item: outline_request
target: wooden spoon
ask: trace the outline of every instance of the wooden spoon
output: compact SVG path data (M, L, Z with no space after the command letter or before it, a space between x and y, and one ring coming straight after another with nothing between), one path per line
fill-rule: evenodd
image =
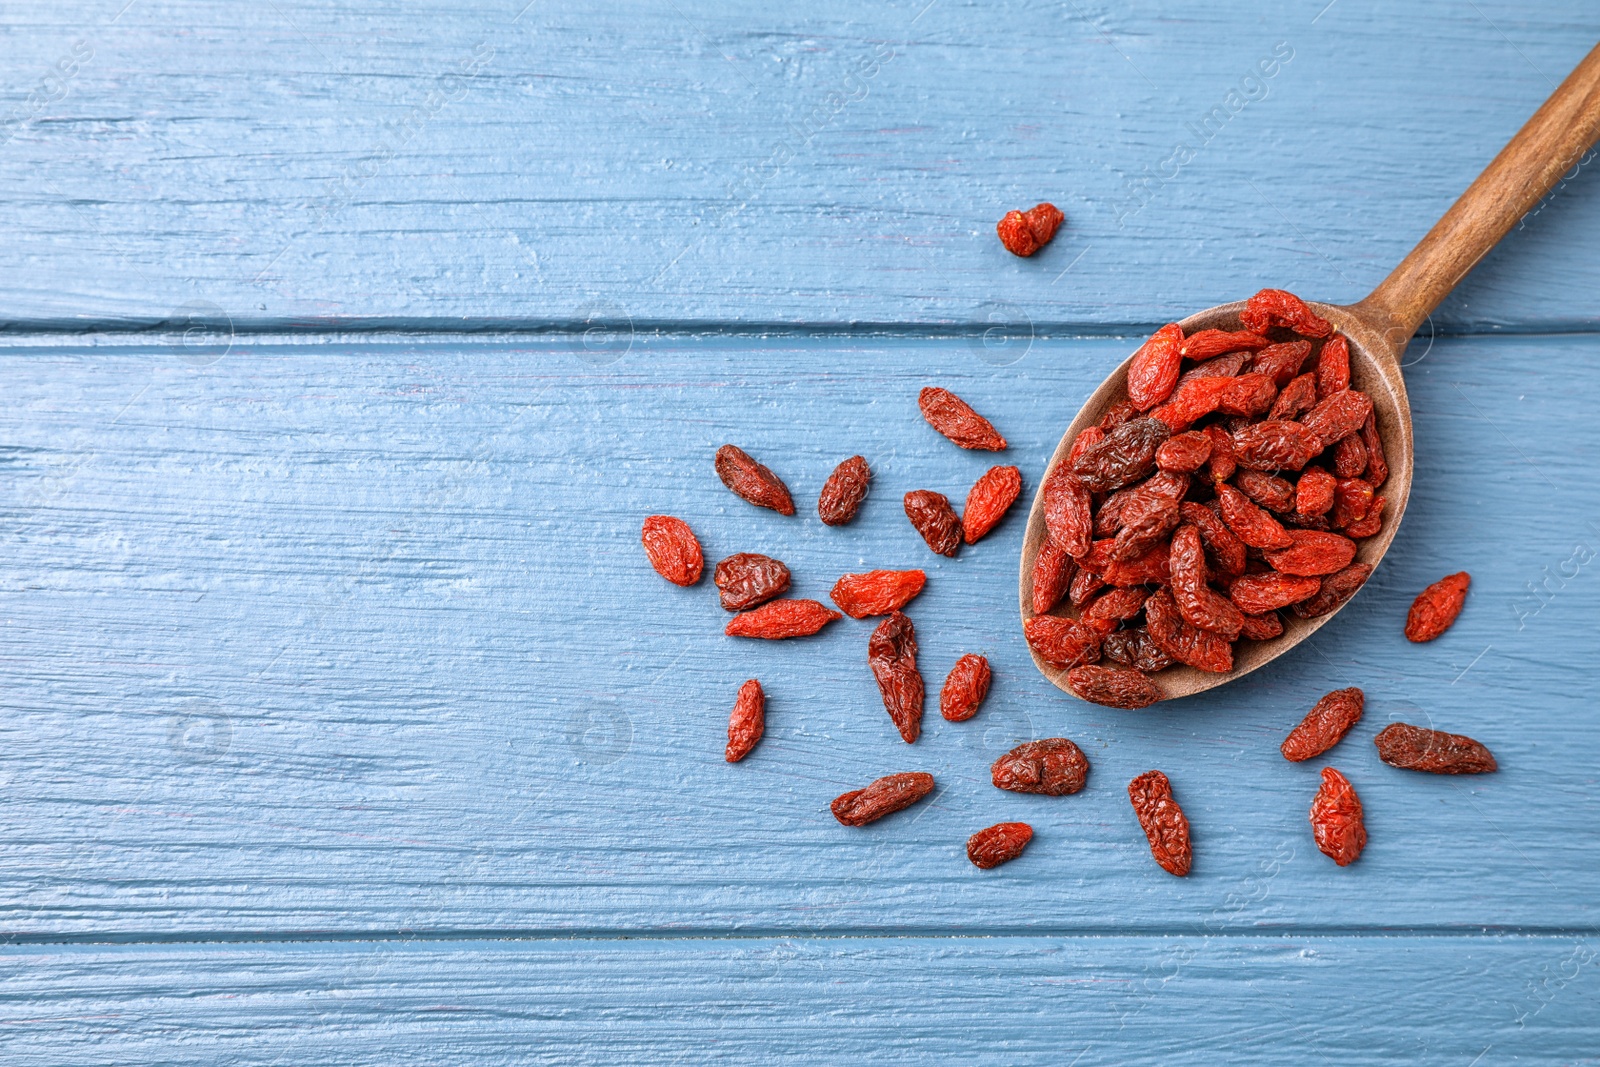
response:
M1400 362L1412 334L1462 278L1600 137L1600 45L1596 46L1408 255L1366 299L1349 306L1306 301L1350 340L1352 386L1371 396L1391 473L1381 492L1387 501L1379 533L1360 542L1357 561L1376 566L1390 546L1406 508L1413 475L1412 420ZM1336 614L1303 620L1285 611L1285 631L1279 638L1262 642L1242 640L1235 646L1233 670L1225 674L1207 673L1177 664L1153 677L1168 699L1201 692L1239 678L1293 648ZM1078 433L1097 423L1107 408L1126 398L1126 376L1131 356L1094 392L1062 437L1046 473L1065 460ZM1020 587L1023 622L1032 617L1031 597L1033 562L1046 534L1042 492L1036 491L1022 548ZM1243 300L1202 311L1181 321L1185 337L1201 329L1239 330ZM1064 690L1067 672L1053 667L1032 653L1039 671Z

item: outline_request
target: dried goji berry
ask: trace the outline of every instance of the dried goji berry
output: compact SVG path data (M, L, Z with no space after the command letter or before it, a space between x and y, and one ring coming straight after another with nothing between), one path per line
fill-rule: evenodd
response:
M1358 478L1364 473L1367 465L1367 455L1364 443L1357 433L1339 440L1334 447L1334 473L1341 478Z
M1317 399L1314 374L1306 373L1295 377L1284 386L1274 402L1267 419L1274 421L1292 420L1302 413L1314 407Z
M791 578L789 569L780 561L758 553L737 553L719 562L714 571L713 581L719 591L721 607L730 611L742 611L770 600L789 590Z
M917 647L913 624L907 616L897 611L889 615L876 629L869 640L868 649L869 664L877 682L886 711L906 743L914 743L920 735L925 689L923 680L916 663Z
M1089 448L1072 463L1072 472L1078 475L1088 489L1094 492L1108 492L1143 479L1154 470L1156 450L1171 435L1168 427L1156 418L1138 418L1123 424L1108 432L1104 440Z
M831 802L830 808L835 818L842 824L848 826L861 826L908 807L926 797L934 788L934 779L930 774L919 772L907 772L881 777L862 789L844 793Z
M1250 363L1251 371L1269 376L1275 386L1283 388L1299 375L1312 349L1310 341L1295 341L1270 346L1257 353Z
M1238 489L1260 506L1278 512L1285 513L1293 510L1295 487L1284 479L1255 470L1240 470L1233 480Z
M964 540L968 544L975 543L993 529L1019 495L1022 487L1021 471L1016 466L997 466L989 469L969 490L961 520Z
M1174 323L1163 326L1142 345L1133 356L1127 374L1127 388L1129 401L1140 411L1146 411L1167 399L1171 394L1176 383L1182 358L1181 349L1183 338L1181 327Z
M1175 662L1155 641L1143 627L1114 632L1104 637L1102 644L1102 654L1106 659L1148 674L1156 673L1167 668Z
M727 488L751 504L771 509L790 517L796 512L788 488L771 470L734 445L726 444L717 450L714 464L717 474Z
M949 557L955 556L961 542L960 520L945 495L928 490L916 490L906 494L903 501L905 513L912 524L933 552Z
M1160 866L1173 875L1184 876L1190 872L1192 856L1188 821L1174 798L1170 782L1164 773L1153 769L1133 779L1128 786L1129 798L1141 826L1147 837L1153 857Z
M1096 572L1080 569L1071 581L1068 596L1074 607L1082 608L1097 591L1105 587L1106 583Z
M1082 608L1081 617L1084 621L1097 620L1123 621L1137 617L1142 611L1147 594L1136 586L1125 588L1114 588L1099 596Z
M1041 541L1034 565L1032 583L1032 609L1035 614L1045 614L1054 608L1066 591L1072 579L1075 567L1072 558L1047 537Z
M779 639L806 636L816 633L828 623L841 617L840 613L831 610L817 601L808 599L782 599L769 602L757 608L735 615L726 625L725 634L729 636L768 639Z
M1181 353L1184 358L1196 361L1204 361L1223 354L1241 351L1254 351L1270 346L1269 338L1247 331L1232 332L1216 329L1207 329L1196 332L1184 341L1181 347Z
M1156 465L1160 470L1178 473L1193 473L1205 465L1212 452L1212 442L1209 435L1198 431L1191 431L1172 436L1159 447L1156 454Z
M759 680L749 679L740 688L728 723L728 740L725 753L725 761L731 763L740 761L752 750L762 737L764 730L764 693Z
M1357 794L1347 779L1335 768L1323 768L1321 785L1311 805L1309 815L1318 849L1342 867L1354 862L1359 856L1367 841L1363 820L1363 810Z
M1260 416L1269 410L1277 394L1277 388L1270 377L1264 374L1246 373L1232 379L1230 387L1219 398L1217 409L1222 414L1249 417Z
M1239 491L1225 482L1217 485L1221 514L1228 527L1248 546L1263 549L1288 547L1294 541L1278 521L1253 504Z
M1372 500L1366 514L1360 519L1347 525L1344 533L1350 538L1363 538L1372 536L1378 533L1381 528L1385 499L1381 496L1375 496Z
M648 559L654 569L669 582L686 587L697 583L703 571L703 554L698 540L687 523L675 517L663 515L651 515L643 521L641 540Z
M1350 382L1350 364L1347 338L1335 332L1324 343L1319 353L1316 370L1317 392L1319 398L1324 398L1349 388Z
M1262 289L1249 299L1240 314L1240 320L1247 330L1263 334L1273 326L1285 327L1305 337L1318 338L1327 336L1332 330L1331 324L1316 314L1301 299L1286 291L1277 289Z
M1355 542L1338 534L1303 530L1288 531L1293 543L1285 548L1270 550L1265 553L1266 561L1280 573L1298 576L1320 576L1341 570L1353 560L1356 550Z
M1321 590L1322 580L1315 577L1283 575L1273 570L1258 574L1248 574L1233 581L1229 587L1229 598L1247 615L1258 615L1292 605L1316 595Z
M830 593L830 599L847 614L858 619L876 615L887 615L899 610L921 593L926 581L926 574L920 570L876 570L860 574L846 574L836 581Z
M1075 743L1065 738L1047 738L1020 744L998 759L991 765L991 780L994 787L1013 792L1054 796L1070 795L1078 792L1084 787L1089 769L1088 759Z
M973 450L1001 451L1007 448L1006 440L991 423L955 394L943 388L928 387L921 390L919 397L919 407L926 421L937 431L962 448Z
M974 716L988 693L992 677L991 669L985 657L968 653L959 659L948 674L940 693L940 713L945 720L955 722L968 720Z
M1230 577L1242 574L1246 566L1247 547L1212 508L1200 503L1186 502L1180 505L1181 520L1196 526L1211 562L1220 574Z
M1461 612L1470 583L1470 575L1466 572L1458 572L1434 582L1418 594L1409 610L1404 631L1408 640L1419 643L1434 640L1445 632L1453 623Z
M990 869L1013 860L1021 855L1033 836L1031 825L1020 822L1007 822L991 826L972 835L967 842L967 856L972 863L981 869Z
M1072 669L1067 676L1068 687L1074 694L1087 701L1106 706L1127 709L1144 708L1163 699L1162 691L1142 673L1136 670L1098 666L1081 666Z
M1149 412L1151 418L1160 422L1174 432L1185 430L1196 421L1216 411L1223 399L1229 396L1237 379L1230 377L1204 376L1185 381L1175 389L1168 401Z
M1363 519L1370 509L1374 496L1372 485L1361 479L1337 478L1335 485L1333 506L1330 515L1330 522L1336 528L1344 528Z
M1093 526L1092 501L1090 492L1079 477L1071 471L1066 463L1060 463L1047 475L1042 491L1046 525L1051 540L1063 551L1075 559L1082 559L1090 551Z
M1443 774L1472 774L1494 772L1498 764L1488 749L1470 737L1433 730L1402 723L1392 723L1376 736L1375 741L1381 761L1398 768Z
M1237 376L1251 360L1252 352L1240 351L1216 357L1183 371L1178 378L1177 387L1181 388L1186 382L1201 378L1231 378Z
M1109 559L1116 562L1124 562L1138 558L1163 541L1179 522L1179 508L1177 500L1161 492L1153 492L1141 488L1129 497L1120 512L1121 528L1114 539Z
M1102 576L1106 583L1115 586L1133 586L1153 583L1165 585L1169 580L1169 549L1167 544L1157 544L1142 555L1128 561L1112 561L1103 569ZM1086 569L1090 564L1090 559L1086 558L1083 564Z
M1147 629L1159 646L1173 659L1199 670L1214 673L1227 673L1233 669L1232 647L1227 639L1215 633L1195 627L1182 618L1170 592L1162 588L1148 599L1145 608Z
M1134 494L1140 490L1140 484L1122 488L1106 496L1094 513L1093 535L1097 538L1113 537L1122 526L1122 511Z
M1364 563L1354 563L1340 571L1322 578L1319 589L1315 595L1292 605L1292 610L1297 617L1309 619L1330 613L1339 607L1362 586L1372 572L1372 566Z
M1376 424L1375 413L1371 413L1364 422L1361 431L1361 437L1366 449L1368 460L1366 473L1367 479L1374 487L1380 487L1387 478L1388 468L1382 442Z
M1180 615L1191 625L1217 634L1230 641L1237 638L1243 625L1243 615L1234 604L1210 589L1201 536L1196 526L1185 524L1173 536L1170 552L1170 575L1172 596Z
M1052 204L1045 201L1026 211L1013 210L1006 213L997 225L997 233L1002 244L1008 251L1020 257L1030 257L1054 237L1064 217L1063 213Z
M1283 633L1284 625L1281 616L1275 611L1257 615L1244 614L1240 634L1242 638L1259 641L1274 639Z
M847 524L854 519L867 495L871 478L870 468L862 456L856 455L840 463L830 475L818 498L818 515L825 524L835 526Z
M1301 425L1319 437L1325 447L1360 431L1363 423L1373 410L1372 400L1365 394L1357 390L1346 389L1321 399L1316 406L1299 421Z
M1233 453L1238 466L1260 470L1300 470L1324 448L1324 441L1301 423L1283 420L1267 420L1243 427L1232 435Z
M1027 620L1024 625L1025 636L1031 648L1045 662L1058 668L1067 668L1096 661L1099 657L1100 635L1077 620L1045 615L1039 615Z
M1097 424L1097 428L1104 432L1108 432L1117 426L1138 416L1138 411L1130 401L1122 400L1114 403L1108 407Z
M1281 752L1288 761L1300 762L1322 754L1336 745L1361 717L1364 707L1364 693L1360 688L1353 687L1330 692L1320 698L1299 724L1295 726L1281 746Z

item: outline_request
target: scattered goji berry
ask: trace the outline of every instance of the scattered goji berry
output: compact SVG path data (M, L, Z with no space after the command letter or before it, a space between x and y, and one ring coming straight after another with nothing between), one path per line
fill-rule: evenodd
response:
M1127 374L1128 399L1139 411L1146 411L1167 399L1171 394L1176 384L1183 355L1180 350L1184 336L1180 326L1173 323L1162 327L1139 348L1132 358Z
M729 621L725 629L726 636L768 639L781 639L811 635L819 631L828 623L841 617L840 613L831 610L817 601L809 599L778 599L736 615Z
M1470 582L1470 575L1466 572L1458 572L1434 582L1417 595L1409 610L1404 631L1408 640L1419 643L1434 640L1445 632L1454 622L1462 610Z
M945 495L928 490L916 490L906 494L903 501L905 513L912 524L933 552L949 557L955 556L961 542L960 520Z
M967 842L967 856L972 863L981 869L990 869L1015 859L1020 856L1032 838L1033 830L1029 824L1020 822L1007 822L991 826L972 835Z
M841 462L830 475L818 498L818 515L825 524L835 526L847 524L855 518L868 493L871 479L870 467L861 455L855 455Z
M1291 609L1297 617L1309 619L1330 613L1338 608L1363 585L1372 572L1372 566L1364 563L1354 563L1338 572L1321 578L1319 589L1315 595L1293 604Z
M721 606L728 611L742 611L770 600L789 590L791 579L789 569L780 561L758 553L738 553L721 560L715 568L713 579L719 593Z
M1326 445L1330 445L1346 437L1359 432L1365 420L1373 411L1372 400L1364 393L1350 388L1329 395L1320 401L1300 420L1300 424L1319 438Z
M1093 526L1092 499L1089 489L1064 461L1049 472L1042 490L1046 525L1051 540L1063 551L1075 559L1081 559L1090 552Z
M1350 564L1356 554L1356 545L1352 540L1339 534L1302 530L1287 531L1293 543L1285 548L1265 551L1265 559L1275 570L1288 575L1318 577L1338 571Z
M1350 364L1347 338L1335 332L1324 343L1319 353L1316 370L1317 392L1320 399L1350 388Z
M1257 504L1272 511L1286 513L1293 510L1295 486L1282 478L1259 471L1246 469L1238 472L1233 480L1236 487Z
M1075 566L1072 557L1058 547L1046 536L1041 542L1035 559L1032 582L1032 609L1035 614L1046 614L1058 604L1072 581Z
M1229 587L1229 598L1247 615L1259 615L1296 604L1318 594L1322 586L1322 580L1316 577L1283 575L1273 570L1258 574L1248 574L1233 581Z
M1158 419L1138 418L1125 423L1108 432L1103 440L1088 449L1072 463L1072 472L1077 474L1087 488L1094 492L1107 492L1143 479L1154 470L1156 450L1171 435L1168 427Z
M937 431L962 448L973 450L999 451L1007 448L1006 440L991 423L955 394L943 388L928 387L921 390L919 397L919 407L926 421Z
M663 515L647 516L643 523L641 539L647 558L656 572L671 583L686 587L696 584L701 576L703 568L703 554L698 540L687 523L675 517Z
M1164 670L1175 662L1149 634L1145 627L1115 631L1105 636L1102 643L1102 654L1105 659L1150 674Z
M1376 736L1375 741L1381 761L1398 768L1443 774L1472 774L1493 772L1498 768L1494 757L1486 747L1472 738L1402 723L1391 723Z
M1182 521L1196 526L1211 562L1220 574L1227 577L1243 574L1247 560L1247 547L1214 510L1206 505L1192 502L1186 502L1180 505L1180 513Z
M1137 670L1099 666L1080 666L1069 671L1067 678L1068 687L1074 694L1087 701L1101 705L1125 709L1144 708L1163 699L1162 691L1142 673Z
M945 720L953 722L965 721L973 717L988 694L992 678L992 673L986 657L968 653L959 659L948 674L940 693L940 713Z
M751 504L771 509L790 517L796 512L788 488L771 470L734 445L726 444L717 450L714 464L717 474L728 489Z
M1315 378L1313 374L1305 373L1295 377L1284 386L1278 395L1268 415L1268 419L1274 421L1293 420L1302 413L1311 409L1317 401Z
M1230 641L1238 637L1243 625L1243 615L1233 603L1210 589L1201 536L1196 525L1184 524L1173 536L1170 553L1170 575L1172 596L1180 615L1191 625L1217 634Z
M1212 442L1210 436L1202 432L1192 431L1172 436L1159 446L1156 455L1156 465L1160 470L1178 473L1193 473L1205 465L1212 453Z
M1268 346L1256 354L1250 364L1252 372L1263 374L1269 377L1277 388L1286 387L1299 374L1311 352L1312 344L1308 341L1295 341Z
M1188 821L1175 799L1168 776L1157 770L1151 770L1133 779L1128 786L1129 798L1141 826L1147 837L1153 857L1162 868L1175 876L1185 876L1190 872L1192 854Z
M907 772L881 777L864 788L842 794L831 802L830 808L835 818L842 824L848 826L861 826L908 807L932 793L935 784L932 775L921 772Z
M967 496L961 519L964 543L973 544L990 532L1018 497L1022 487L1021 471L1016 466L997 466L991 468L976 481Z
M1249 331L1232 332L1216 329L1199 330L1184 341L1181 347L1182 357L1198 362L1211 359L1216 356L1239 351L1254 351L1265 348L1272 343L1268 338Z
M1358 433L1341 439L1334 447L1334 473L1341 478L1356 478L1365 473L1367 462L1366 448Z
M991 780L995 787L1012 792L1056 796L1078 793L1085 785L1090 765L1085 755L1075 743L1065 738L1047 738L1020 744L996 760L991 767Z
M1240 634L1242 638L1259 641L1268 640L1281 636L1284 630L1284 626L1281 616L1275 611L1257 615L1244 614Z
M1100 635L1077 620L1045 615L1039 615L1027 620L1024 625L1025 636L1031 648L1043 661L1057 668L1067 668L1096 661L1099 657Z
M1337 770L1331 767L1322 769L1320 788L1311 805L1309 815L1318 849L1342 867L1355 862L1367 842L1362 805L1350 782Z
M1301 423L1284 420L1268 420L1243 427L1232 435L1234 457L1239 466L1259 470L1300 470L1324 448L1323 440Z
M752 751L764 733L764 693L759 680L749 679L740 688L728 723L728 740L725 753L726 762L733 763L741 760Z
M1240 491L1224 482L1217 486L1221 515L1228 527L1248 546L1261 549L1286 548L1294 542L1279 522L1247 499Z
M1002 244L1008 251L1020 257L1030 257L1052 240L1064 218L1064 214L1052 204L1045 201L1026 211L1013 210L1006 213L997 225L997 233Z
M1289 761L1300 762L1322 754L1336 745L1361 717L1364 707L1364 693L1360 688L1353 687L1330 692L1320 698L1299 724L1295 726L1281 746L1282 755Z
M1170 592L1162 588L1148 598L1145 609L1147 629L1154 640L1173 659L1199 670L1214 673L1228 673L1233 667L1232 647L1227 639L1215 633L1195 627L1182 618Z
M926 581L926 574L921 570L876 570L860 574L846 574L837 580L830 593L830 599L847 614L856 619L877 615L887 615L899 610L921 593Z
M890 614L874 631L868 643L868 661L878 685L886 711L906 743L914 743L920 735L925 688L916 660L918 649L912 622L907 616L897 611Z
M1285 327L1304 337L1315 338L1326 337L1332 330L1331 324L1316 314L1301 299L1286 291L1277 289L1262 289L1249 299L1240 314L1240 319L1245 328L1260 335L1275 326Z

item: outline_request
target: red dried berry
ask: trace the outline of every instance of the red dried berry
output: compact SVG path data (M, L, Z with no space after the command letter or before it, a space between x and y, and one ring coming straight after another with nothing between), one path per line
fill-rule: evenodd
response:
M1341 478L1358 478L1364 473L1367 465L1367 455L1365 446L1358 433L1339 440L1334 447L1334 473Z
M1251 372L1267 375L1278 388L1287 387L1300 373L1312 348L1310 341L1296 341L1270 346L1257 353L1251 362Z
M1084 787L1089 769L1088 759L1075 743L1065 738L1047 738L1018 745L991 765L991 782L997 788L1013 792L1053 796L1071 795L1078 792Z
M1388 468L1381 438L1376 425L1375 413L1368 415L1361 428L1361 437L1367 451L1368 461L1366 473L1367 479L1375 488L1381 486L1387 478Z
M1124 400L1113 403L1105 412L1095 427L1103 432L1107 432L1137 416L1138 412L1131 402Z
M1054 608L1067 590L1072 578L1075 567L1072 557L1055 545L1047 536L1041 542L1035 558L1032 581L1032 609L1035 614L1045 614Z
M949 557L955 556L961 542L960 520L945 495L927 490L917 490L906 494L903 501L905 513L912 524L933 552Z
M1267 420L1243 427L1232 435L1234 457L1239 466L1259 470L1300 470L1323 449L1324 443L1320 437L1299 422Z
M1244 615L1240 635L1244 639L1259 641L1274 639L1283 633L1284 625L1281 616L1274 611L1258 615Z
M1229 378L1237 376L1251 360L1252 352L1240 351L1217 357L1192 367L1181 373L1178 379L1177 387L1181 389L1186 382L1201 378Z
M1181 521L1195 525L1198 529L1202 542L1218 572L1228 578L1244 573L1247 560L1247 547L1214 510L1204 504L1186 502L1180 505Z
M1498 769L1494 757L1485 746L1469 737L1419 727L1402 723L1392 723L1376 736L1375 741L1381 761L1397 768L1443 774L1472 774L1493 772Z
M919 397L919 407L926 421L937 431L962 448L973 450L999 451L1007 448L1006 440L991 423L958 396L943 388L928 387L921 390Z
M1169 550L1166 544L1158 544L1142 555L1130 561L1108 561L1101 572L1102 577L1107 584L1118 586L1130 586L1148 584L1166 584L1169 580ZM1093 551L1083 562L1083 567L1087 569L1095 562ZM1111 542L1096 542L1100 545L1106 545L1108 553Z
M1222 401L1230 395L1237 379L1229 377L1204 376L1186 381L1176 388L1168 401L1150 411L1150 417L1160 422L1174 432L1185 430L1195 422L1217 410Z
M1212 673L1227 673L1233 669L1232 647L1227 639L1215 633L1195 627L1182 618L1170 593L1162 588L1146 601L1146 625L1151 636L1170 657L1195 669Z
M1068 597L1073 606L1081 609L1097 591L1104 587L1107 583L1097 573L1080 568L1070 583Z
M1102 643L1102 654L1106 659L1148 674L1158 673L1170 666L1175 662L1149 634L1147 629L1141 627L1128 630L1117 631L1106 636Z
M1318 594L1322 586L1322 580L1316 577L1290 576L1273 571L1263 573L1246 575L1232 582L1229 588L1229 598L1247 615L1259 615L1295 604Z
M643 523L641 540L648 559L654 569L669 582L686 587L697 583L703 571L703 556L701 546L688 524L672 516L654 515L646 518Z
M1195 472L1205 465L1212 452L1212 439L1208 434L1197 431L1190 431L1173 436L1159 446L1156 455L1156 466L1163 471L1188 474Z
M1171 395L1176 384L1182 359L1181 348L1183 340L1182 328L1174 323L1162 327L1138 349L1132 358L1127 374L1127 388L1129 401L1140 411L1146 411L1163 402Z
M1329 522L1336 528L1344 528L1363 519L1370 509L1374 496L1372 486L1363 480L1338 478L1335 483L1334 500Z
M1372 401L1367 395L1357 390L1346 389L1321 399L1316 406L1300 420L1300 424L1313 433L1326 445L1332 444L1346 437L1359 432L1365 420L1373 411Z
M779 599L734 616L726 625L725 634L729 636L765 639L781 639L814 635L827 624L841 617L840 613L831 610L817 601L808 599Z
M764 734L764 693L759 680L749 679L740 688L728 723L728 740L725 753L726 763L738 762L750 753Z
M730 611L740 611L757 606L787 591L791 581L790 570L780 561L758 553L738 553L721 560L715 568L713 580L719 591L721 607Z
M1238 489L1260 506L1276 512L1285 513L1293 510L1295 487L1284 479L1259 471L1246 469L1239 471L1233 480Z
M930 774L919 772L907 772L881 777L862 789L844 793L831 802L830 808L835 818L842 824L848 826L861 826L908 807L926 797L934 788L934 779Z
M1461 612L1470 583L1470 575L1466 572L1459 572L1440 579L1423 590L1415 599L1408 613L1404 631L1408 640L1419 643L1434 640L1445 632L1453 623Z
M1232 437L1224 428L1212 425L1203 429L1212 443L1211 455L1206 466L1210 479L1214 482L1227 480L1236 472L1237 464L1233 451Z
M1308 373L1297 376L1288 382L1278 395L1268 415L1269 420L1277 421L1292 420L1302 413L1314 407L1317 400L1315 378L1313 374Z
M1075 559L1081 559L1090 552L1093 524L1091 492L1069 468L1068 464L1063 462L1050 471L1046 478L1042 491L1046 525L1050 539L1063 551Z
M1353 687L1330 692L1320 698L1299 724L1295 726L1281 746L1282 755L1289 761L1300 762L1322 754L1336 745L1361 717L1364 707L1364 693L1360 688Z
M835 526L847 524L855 518L868 493L871 477L870 468L862 456L856 455L839 463L826 482L818 499L818 515L825 524Z
M1022 487L1021 471L1016 466L995 466L979 478L968 493L961 520L964 543L973 544L990 532L1018 497Z
M1238 637L1243 625L1243 615L1235 605L1210 589L1201 536L1196 526L1185 524L1173 536L1170 553L1170 572L1172 596L1180 615L1191 625L1219 635L1231 642Z
M1087 701L1101 705L1125 709L1144 708L1163 699L1162 691L1143 674L1136 670L1098 666L1080 666L1071 670L1067 676L1068 687L1074 694Z
M1254 351L1270 346L1269 338L1247 331L1233 332L1215 329L1205 329L1197 332L1184 341L1181 347L1181 353L1184 358L1196 361L1208 360L1216 356L1239 351Z
M1337 332L1325 341L1319 354L1316 371L1317 393L1321 399L1350 388L1350 364L1347 338Z
M1313 596L1292 605L1292 610L1297 617L1308 619L1331 613L1339 607L1362 586L1372 572L1372 566L1364 563L1355 563L1334 574L1322 578L1318 592Z
M1045 615L1040 615L1027 620L1024 625L1025 636L1030 646L1040 659L1057 668L1068 668L1098 660L1100 635L1077 620Z
M1347 779L1337 769L1325 768L1321 771L1322 784L1311 805L1309 815L1318 849L1342 867L1354 862L1359 856L1367 841L1363 820L1363 810L1357 794Z
M1121 621L1134 618L1142 612L1147 593L1136 587L1111 589L1088 604L1081 610L1081 619L1087 622L1093 620Z
M830 592L830 599L847 614L857 619L878 615L888 615L901 609L919 594L925 586L926 576L922 570L876 570L860 574L846 574L836 581Z
M1385 498L1381 496L1375 496L1372 500L1366 514L1360 519L1347 525L1344 533L1351 538L1363 538L1375 535L1381 530L1382 516L1385 504Z
M1129 497L1120 511L1120 531L1116 534L1110 554L1110 561L1124 562L1139 558L1163 541L1179 522L1179 507L1176 498L1161 492L1140 488Z
M1276 570L1286 575L1318 577L1338 571L1349 565L1356 553L1356 544L1351 540L1338 534L1301 530L1287 532L1293 543L1285 548L1267 551L1265 555L1266 561Z
M1277 388L1272 379L1264 374L1248 373L1229 380L1229 387L1218 397L1217 410L1223 414L1253 418L1265 414L1273 404L1277 393Z
M714 465L720 480L736 495L754 505L771 509L791 517L795 512L791 496L785 484L768 468L737 447L727 443L717 451Z
M966 654L959 659L950 671L940 692L940 713L945 720L953 722L965 721L973 717L988 694L992 678L991 670L985 657L974 654Z
M1070 468L1085 451L1104 440L1108 431L1097 426L1085 428L1075 437L1063 467Z
M879 625L869 639L868 661L878 685L886 711L906 743L914 743L920 735L925 687L916 663L917 647L913 625L908 617L896 610Z
M1008 251L1020 257L1029 257L1053 239L1064 218L1063 213L1052 204L1047 202L1039 204L1025 212L1016 210L1008 211L997 225L997 233L1002 244Z
M1296 488L1295 511L1300 516L1318 516L1326 514L1334 505L1336 481L1333 475L1319 467L1307 467L1302 474Z
M1285 548L1294 542L1280 523L1250 501L1234 487L1224 483L1218 485L1218 500L1222 517L1230 529L1248 546L1262 549Z
M1249 299L1240 314L1241 323L1249 330L1263 334L1274 326L1285 327L1304 337L1319 338L1327 336L1332 330L1331 324L1317 315L1301 299L1286 291L1275 289L1262 289Z
M1009 822L994 825L972 835L967 842L967 856L972 863L981 869L990 869L1015 859L1021 855L1033 836L1033 830L1028 824L1020 822Z
M1133 779L1128 786L1129 798L1141 826L1147 837L1153 857L1162 868L1175 876L1185 876L1190 872L1192 856L1188 821L1174 798L1170 782L1165 774L1153 769Z
M1110 431L1102 441L1086 450L1071 465L1072 472L1078 475L1088 489L1094 492L1108 492L1136 482L1148 476L1155 469L1155 454L1159 447L1170 435L1168 427L1156 418L1140 418L1126 422Z

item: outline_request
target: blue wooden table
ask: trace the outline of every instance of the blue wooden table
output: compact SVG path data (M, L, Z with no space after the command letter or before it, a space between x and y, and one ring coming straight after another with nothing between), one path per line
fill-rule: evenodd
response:
M6 106L0 157L0 382L0 621L0 1057L6 1064L960 1063L1594 1063L1600 1056L1600 718L1598 714L1600 187L1586 159L1434 315L1409 353L1417 486L1394 550L1351 608L1290 655L1235 685L1137 714L1084 705L1033 670L1015 616L1020 514L952 561L931 556L899 511L907 489L961 494L994 457L957 451L920 420L916 391L938 382L993 416L1031 495L1052 447L1086 394L1153 325L1272 284L1333 302L1357 299L1382 277L1600 36L1600 8L1575 0L1066 3L816 3L784 12L675 0L606 6L520 0L443 4L77 0L0 11ZM742 549L779 555L809 597L849 570L922 566L930 584L912 608L931 684L965 651L989 656L996 684L978 717L898 741L863 662L869 623L843 619L813 639L770 645L728 639L709 584L678 590L652 574L637 544L641 517L682 515L715 559ZM1430 724L1485 740L1502 770L1463 780L1408 774L1377 762L1370 738L1391 720ZM1152 864L1122 787L1150 766L1171 774L1195 829L1194 874L1174 880ZM1087 790L1060 800L996 792L985 768L1022 739L1074 737L1094 764ZM1365 801L1371 845L1343 870L1315 851L1304 813L1326 762L1344 768ZM1367 717L1329 759L1291 766L1276 746L1318 695L1351 684L1367 691ZM919 808L859 831L835 824L826 802L887 770L931 770L940 788ZM710 455L731 440L773 465L797 493L795 519L749 508L716 482ZM1462 568L1474 575L1467 611L1439 642L1414 647L1399 632L1415 591ZM856 525L824 528L810 506L833 464L859 451L877 478ZM1027 262L998 248L994 220L1044 198L1067 211L1062 236ZM741 765L721 760L731 694L753 675L769 692L767 738ZM1023 859L982 873L961 852L967 834L1013 817L1038 830Z

